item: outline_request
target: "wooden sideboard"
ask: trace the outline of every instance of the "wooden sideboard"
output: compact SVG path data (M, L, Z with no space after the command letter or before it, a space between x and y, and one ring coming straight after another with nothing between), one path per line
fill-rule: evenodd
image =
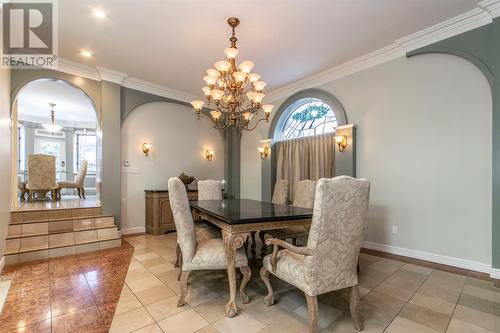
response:
M146 233L154 235L162 234L168 231L172 231L176 230L171 209L167 190L145 190L145 207ZM198 190L189 190L187 192L189 201L194 201L198 200Z

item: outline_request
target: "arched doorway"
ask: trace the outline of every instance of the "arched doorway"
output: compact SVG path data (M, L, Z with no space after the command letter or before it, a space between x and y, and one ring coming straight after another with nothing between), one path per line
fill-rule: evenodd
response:
M18 207L20 202L20 195L19 184L26 183L28 176L27 169L27 162L29 154L41 154L54 155L56 159L56 180L60 182L77 180L79 172L85 169L83 165L87 165L83 186L88 197L98 199L99 194L100 162L100 123L95 103L83 89L65 80L50 78L40 78L27 83L20 88L14 98L11 115L12 131L12 189L13 207ZM62 189L61 194L62 200L78 198L81 192L73 189ZM50 114L54 114L53 121Z

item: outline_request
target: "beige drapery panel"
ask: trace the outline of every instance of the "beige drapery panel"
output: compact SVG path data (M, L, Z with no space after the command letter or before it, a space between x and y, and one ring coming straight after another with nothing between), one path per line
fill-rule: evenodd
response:
M277 155L277 165L276 180L285 179L289 180L289 188L290 200L294 200L295 190L298 181L306 179L317 180L321 178L330 178L334 177L335 167L335 143L334 134L322 135L283 141L276 143Z

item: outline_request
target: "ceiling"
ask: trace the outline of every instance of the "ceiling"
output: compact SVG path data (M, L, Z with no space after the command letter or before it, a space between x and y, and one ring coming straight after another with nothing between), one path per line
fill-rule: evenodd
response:
M254 70L262 75L262 79L268 83L267 91L273 90L388 45L398 39L463 13L476 7L480 0L245 0L219 0L215 1L197 0L172 0L168 1L152 0L111 0L89 1L59 0L59 57L91 66L99 66L126 73L130 76L191 94L201 95L205 70L224 57L223 49L229 45L230 29L226 22L227 17L236 16L242 20L237 32L240 60L253 60L256 65ZM91 14L94 8L102 9L108 16L100 20ZM93 58L83 58L79 53L82 48L93 52Z
M47 103L55 103L55 115L56 123L67 126L96 128L96 114L92 103L89 97L80 89L60 80L44 79L40 79L32 82L25 86L18 96L18 119L21 120L44 123L49 121L50 117L50 107Z

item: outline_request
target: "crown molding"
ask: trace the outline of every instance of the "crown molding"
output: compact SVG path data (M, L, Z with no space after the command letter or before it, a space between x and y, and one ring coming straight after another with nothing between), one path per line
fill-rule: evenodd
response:
M267 102L274 102L279 101L299 91L319 86L328 82L336 80L384 63L406 55L408 52L460 34L485 25L491 23L495 17L500 16L500 0L486 0L478 4L478 7L467 12L420 31L397 40L390 45L349 61L343 64L333 67L270 92L266 98Z
M128 74L112 70L107 68L96 66L96 68L102 81L107 81L119 84L121 85L126 77L128 77Z
M122 86L124 87L137 90L159 96L172 99L183 102L188 103L199 98L194 95L180 91L172 89L146 81L131 77L128 77L123 81Z
M100 76L96 69L88 66L83 65L79 63L64 59L60 58L58 60L58 67L54 70L68 74L74 75L93 80L100 81Z
M500 16L500 1L498 0L486 0L481 2L478 6L484 10L488 12L489 12L493 19Z

